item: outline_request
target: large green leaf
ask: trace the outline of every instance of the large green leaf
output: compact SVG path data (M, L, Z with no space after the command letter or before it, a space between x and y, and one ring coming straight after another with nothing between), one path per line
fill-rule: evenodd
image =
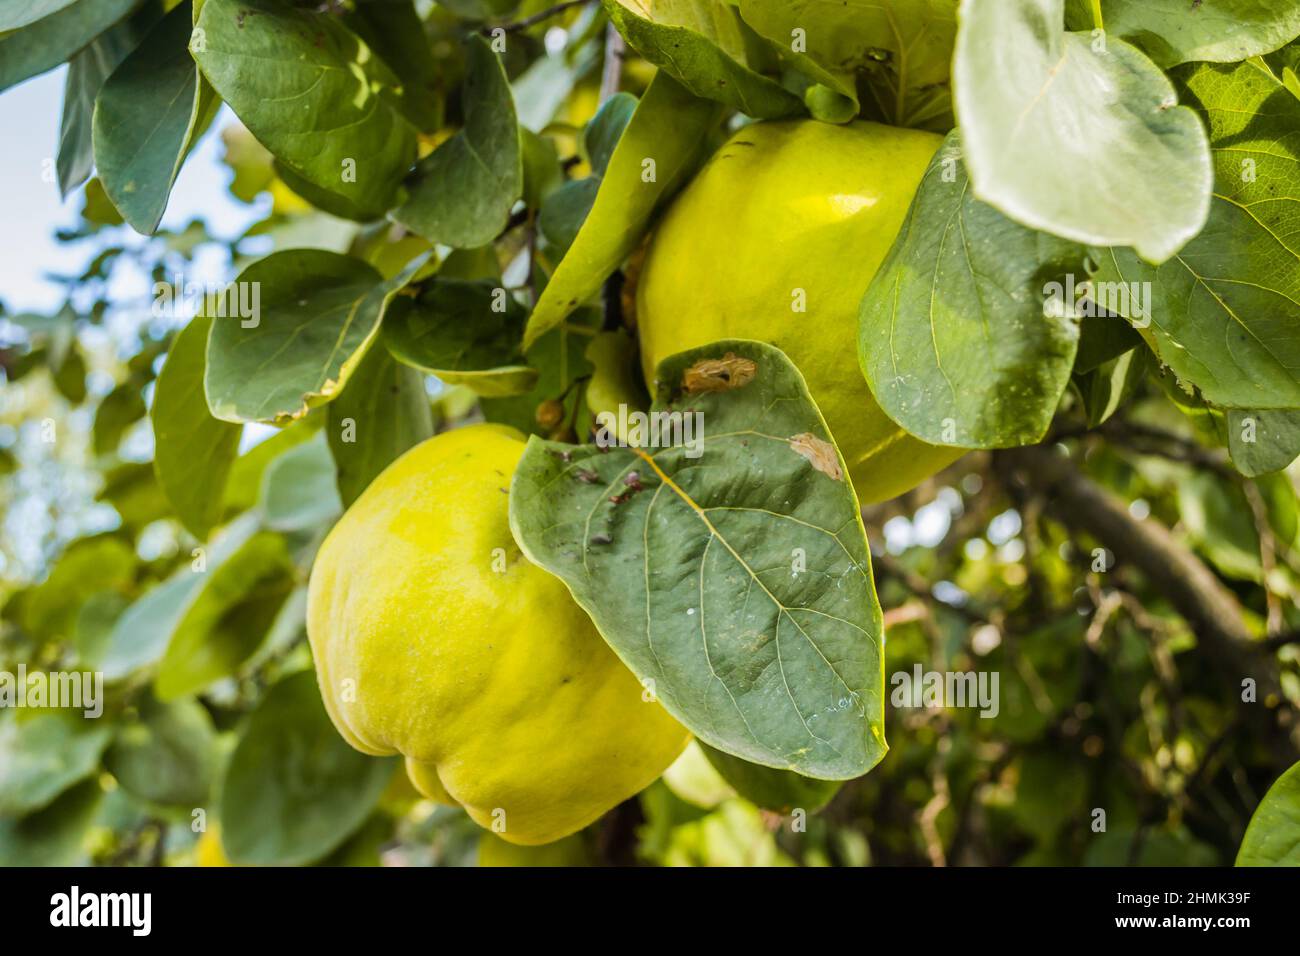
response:
M1247 477L1256 477L1286 469L1300 454L1300 410L1266 411L1242 410L1230 410L1227 415L1228 441L1231 458L1237 469Z
M159 699L165 703L193 693L218 679L229 676L256 650L294 585L294 566L284 537L267 530L253 535L227 560L209 571L202 587L186 605L173 630L159 665L154 687Z
M655 378L665 384L652 411L680 414L676 446L662 440L653 448L574 446L531 439L516 472L510 495L511 528L524 554L565 581L613 649L674 715L705 743L752 762L826 779L848 779L866 772L884 756L882 626L858 504L837 450L799 372L778 349L758 342L730 340L672 356L660 365ZM686 433L702 420L707 432Z
M1201 230L1208 214L1213 174L1206 135L1194 111L1178 106L1172 83L1139 50L1115 38L1106 38L1104 47L1087 35L1065 33L1062 28L1062 0L968 0L963 6L954 62L955 101L975 196L1021 224L1084 243L1133 246L1149 261L1162 262L1170 258Z
M152 803L182 806L203 806L207 801L214 776L217 753L217 736L206 710L194 700L187 698L166 705L145 697L135 714L123 722L104 757L105 767L129 793Z
M757 118L776 118L803 113L803 102L774 80L748 68L745 41L736 12L726 0L602 0L610 20L638 53L671 75L698 96L714 99L733 109Z
M472 248L491 242L506 226L512 206L522 195L523 175L519 130L510 85L501 62L482 37L475 35L468 40L467 67L463 93L464 127L420 163L409 186L409 200L392 213L395 220L430 241L461 248Z
M398 298L386 318L383 333L387 349L402 363L435 375L449 385L463 384L482 395L496 398L528 392L537 381L538 371L525 363L519 345L527 311L496 282L434 278L426 283L416 298Z
M191 146L219 105L211 86L201 77L188 50L192 18L191 3L184 2L173 9L110 76L100 92L94 115L95 164L105 191L125 220L138 232L152 235L162 218L173 183Z
M605 280L635 248L658 205L675 191L700 160L709 131L719 118L721 108L711 101L695 97L668 74L660 70L645 93L612 154L590 213L541 295L526 326L524 345L526 350L597 291Z
M424 376L417 371L397 362L386 349L376 347L368 352L343 394L329 406L328 440L336 467L338 492L343 505L350 505L380 472L411 447L434 435L434 421L431 403L424 384Z
M53 68L68 60L141 4L141 0L77 0L57 7L42 3L48 14L32 22L29 17L40 9L15 14L13 19L29 21L21 28L0 34L0 91Z
M331 400L341 389L372 342L392 295L410 280L410 270L385 283L373 266L355 258L321 250L298 249L275 253L244 269L226 296L226 301L259 302L259 314L248 320L236 314L216 317L208 341L204 388L213 416L231 422L263 421L284 424L306 414L313 407Z
M1100 0L1105 30L1140 47L1160 66L1167 67L1190 61L1235 62L1273 51L1300 35L1300 2L1294 0L1109 0ZM1090 0L1067 0L1067 22L1071 29L1086 31L1094 27Z
M313 673L303 671L274 684L247 722L224 777L220 795L222 845L233 863L247 865L299 865L318 860L337 847L364 822L394 773L395 761L367 756L351 748L336 732L324 709Z
M184 527L202 541L221 520L225 486L238 451L242 427L216 419L210 414L203 389L207 342L213 320L202 316L193 319L175 337L155 386L151 416L155 441L154 467L159 483Z
M1198 64L1179 72L1187 90L1209 119L1216 176L1215 196L1207 226L1180 254L1156 269L1125 249L1102 250L1096 282L1150 283L1149 327L1139 328L1158 356L1179 378L1196 386L1209 403L1222 407L1256 409L1300 408L1300 223L1300 144L1294 132L1300 125L1300 103L1258 59L1233 66Z
M65 197L89 178L94 167L92 121L96 99L104 83L123 60L127 57L158 18L160 12L153 4L149 4L99 36L70 60L65 85L58 154L56 165L61 196Z
M1300 762L1284 773L1270 788L1251 818L1236 859L1236 866L1300 866Z
M378 218L394 204L401 181L415 157L415 131L402 113L397 91L401 81L333 12L316 12L275 0L205 0L195 26L205 38L191 47L195 60L219 95L277 159L315 187L341 196L354 207Z
M930 443L989 448L1036 443L1046 432L1070 378L1079 334L1072 303L1058 296L1051 306L1047 283L1063 280L1066 274L1083 274L1084 247L1018 225L973 196L961 162L962 141L955 130L930 163L894 246L876 274L860 307L859 360L873 393L885 412L906 430Z
M62 793L93 774L113 732L107 720L86 719L80 712L65 713L49 712L19 717L15 711L0 714L0 816L21 816L46 806Z
M950 66L956 33L958 0L846 0L830 3L820 0L737 0L743 19L757 31L794 57L796 64L813 79L853 103L857 102L856 77L864 75L875 100L879 117L895 125L929 127L938 122L945 133L951 124L942 125L951 109Z

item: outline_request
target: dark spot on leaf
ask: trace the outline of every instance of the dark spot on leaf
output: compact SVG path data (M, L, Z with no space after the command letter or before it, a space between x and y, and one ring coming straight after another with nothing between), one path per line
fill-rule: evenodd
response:
M641 483L639 473L634 471L624 477L623 482L627 487L634 491L640 491L643 487Z
M612 543L612 538L608 535L601 533L597 533L590 538L590 543L594 545L603 545Z
M599 476L596 472L584 469L580 469L574 473L576 478L583 483L592 484L599 482Z

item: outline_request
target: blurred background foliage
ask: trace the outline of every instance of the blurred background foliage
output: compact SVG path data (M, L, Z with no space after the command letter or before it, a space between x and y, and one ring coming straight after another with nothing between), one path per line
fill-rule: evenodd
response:
M1300 522L1296 468L1245 478L1229 464L1223 418L1158 380L1115 374L1114 363L1076 377L1051 438L1068 456L1068 476L1021 452L973 452L911 493L865 512L888 630L886 672L977 670L1000 674L1000 714L987 720L974 709L888 708L889 757L866 777L839 788L818 813L787 815L739 797L695 746L661 780L578 835L542 848L517 848L483 832L460 811L420 800L397 763L356 754L335 733L316 694L303 627L304 589L316 545L343 508L321 409L285 429L245 426L212 541L198 540L181 524L155 478L149 405L164 358L190 314L155 314L151 301L110 295L114 270L135 269L162 283L193 271L196 254L219 255L227 278L269 251L308 245L358 255L390 277L429 245L392 224L362 226L316 210L279 177L270 156L227 111L217 120L232 197L270 212L241 236L213 235L203 220L144 239L125 227L94 179L85 189L80 225L58 236L70 249L94 251L85 270L61 277L67 302L49 314L0 313L0 671L92 669L106 674L105 717L91 722L37 710L0 713L0 863L172 865L246 863L429 865L1186 865L1230 863L1263 792L1296 757L1282 713L1299 704ZM580 5L515 33L505 58L521 118L547 133L570 187L592 173L594 135L582 135L598 109L606 22L597 5ZM521 398L488 400L425 378L432 419L439 430L486 416L537 431L537 405L557 400L578 427L589 354L562 332L549 344L537 389ZM447 254L442 274L528 286L530 245L553 264L576 231L569 196L495 247ZM1257 702L1242 703L1240 635L1214 634L1170 579L1190 567L1205 570L1239 614L1262 678ZM440 72L437 133L421 137L425 154L459 125L458 19L437 7L425 19ZM490 23L528 18L548 4L463 0L445 6ZM1155 525L1188 564L1161 565L1140 530ZM621 86L640 94L654 68L629 54ZM1109 524L1076 504L1092 492L1113 505Z

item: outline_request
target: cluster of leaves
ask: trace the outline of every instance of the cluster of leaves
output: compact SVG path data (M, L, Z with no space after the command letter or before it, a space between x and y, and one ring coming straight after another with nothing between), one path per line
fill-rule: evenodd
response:
M818 411L788 359L773 348L737 340L668 360L661 381L701 383L657 394L655 410L707 410L718 458L746 456L750 485L669 454L575 446L602 409L646 405L619 283L656 216L733 125L756 119L871 120L948 134L860 311L861 368L883 409L906 430L933 443L988 450L1066 439L1087 479L1123 501L1145 501L1230 588L1249 638L1294 627L1300 511L1286 468L1300 451L1300 258L1290 203L1299 198L1300 2L1139 3L1134 0L853 0L837 5L769 0L606 0L602 3L228 0L49 0L0 13L0 89L69 62L56 174L64 194L85 186L83 239L126 225L153 240L157 279L205 233L156 234L179 170L224 103L243 125L224 132L236 197L274 196L271 215L234 243L237 279L186 322L150 323L106 395L88 395L81 334L102 319L107 300L36 322L3 353L7 384L41 370L72 406L95 400L92 452L119 527L68 543L44 580L6 594L0 664L103 672L109 691L102 721L38 712L0 715L0 860L78 860L92 821L120 835L97 859L160 859L186 847L210 808L237 863L371 860L410 823L393 764L353 753L328 726L302 639L304 583L323 533L389 461L438 430L478 416L535 434L511 495L511 526L529 557L565 579L612 645L702 742L695 765L643 794L640 857L656 862L1223 861L1237 847L1259 783L1279 776L1278 756L1257 752L1196 646L1202 634L1141 561L1085 573L1089 529L1045 518L1052 489L1023 484L1012 456L976 455L902 505L978 516L927 547L877 552L884 604L896 615L887 652L867 541L912 512L859 516ZM912 665L961 670L979 656L1007 680L1004 718L894 712L894 758L859 782L884 754L886 674ZM651 548L600 530L647 519L653 495L605 496L631 474L664 492L662 560L706 576L719 657L703 662L701 597L624 570L648 568ZM413 838L439 827L441 862L469 859L458 819L440 811ZM1289 645L1278 641L1272 708L1300 701ZM787 570L792 546L836 586L811 598ZM707 364L723 355L755 367L744 388L714 388ZM761 810L814 809L831 804L806 830L773 833ZM127 250L110 244L71 288L95 287ZM744 655L747 628L774 632L768 660ZM744 440L770 405L764 427L800 439L768 446ZM153 437L152 461L122 455L139 425ZM1112 808L1105 841L1080 823L1088 807ZM1249 858L1268 859L1277 831L1258 821ZM595 474L556 496L539 491L579 468ZM703 523L736 564L698 547ZM1007 513L1021 528L1000 542L990 515ZM245 264L244 250L268 239L275 252ZM241 437L268 426L275 435L248 449ZM654 640L634 623L656 606ZM144 547L163 526L170 546ZM584 504L582 528L561 519Z

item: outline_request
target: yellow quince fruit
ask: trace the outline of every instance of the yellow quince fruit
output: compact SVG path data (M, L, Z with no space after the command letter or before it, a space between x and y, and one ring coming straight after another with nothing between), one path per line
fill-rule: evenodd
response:
M635 676L620 662L560 580L527 560L517 548L507 523L510 480L525 447L520 433L498 425L474 425L439 435L414 447L381 473L347 511L322 544L310 577L308 630L323 699L334 724L353 747L372 755L403 754L413 784L429 798L462 805L473 819L512 843L535 846L574 833L655 780L683 749L690 735L654 700L647 701Z
M780 347L801 370L847 464L860 501L871 504L906 492L959 457L964 450L927 444L903 431L878 406L859 367L857 337L859 303L900 229L924 173L943 138L934 134L864 122L836 125L806 120L754 123L739 130L722 146L672 205L652 237L636 286L636 316L646 380L654 393L654 371L660 361L677 352L725 338L755 339Z

